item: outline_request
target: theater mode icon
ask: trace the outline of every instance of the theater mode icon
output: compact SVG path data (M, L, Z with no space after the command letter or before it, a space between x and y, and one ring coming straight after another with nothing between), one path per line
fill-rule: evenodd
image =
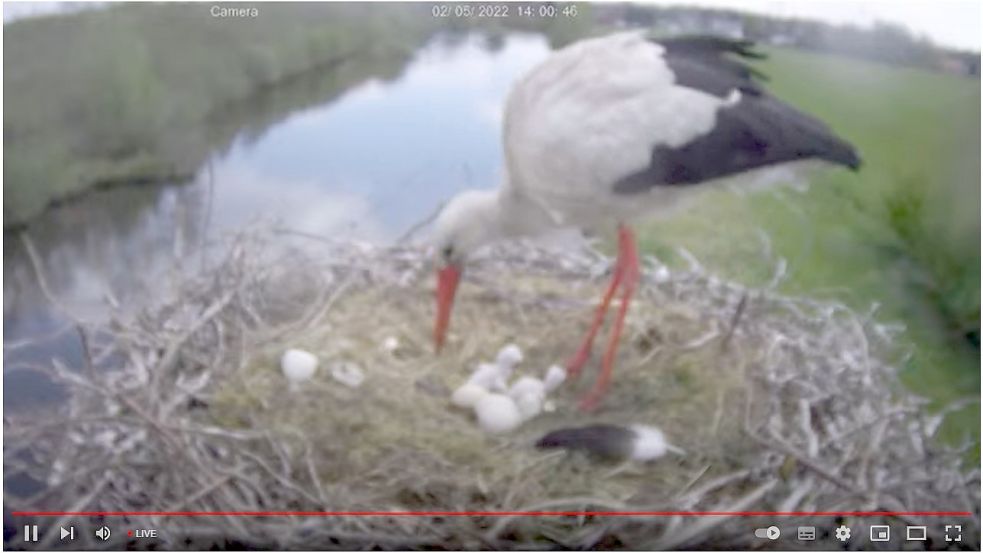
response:
M906 541L927 541L927 526L906 526Z

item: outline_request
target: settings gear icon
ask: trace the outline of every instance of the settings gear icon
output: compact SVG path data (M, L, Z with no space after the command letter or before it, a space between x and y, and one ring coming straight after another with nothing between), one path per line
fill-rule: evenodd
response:
M845 526L846 525L842 525L835 529L835 538L842 542L846 542L850 538L851 534L850 528Z

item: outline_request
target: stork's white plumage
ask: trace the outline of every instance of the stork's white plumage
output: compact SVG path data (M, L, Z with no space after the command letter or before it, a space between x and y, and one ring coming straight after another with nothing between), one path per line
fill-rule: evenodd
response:
M739 57L758 57L747 42L704 37L649 41L640 33L625 33L578 42L555 53L518 82L507 99L504 124L505 178L499 189L465 191L451 200L436 221L436 239L441 267L438 273L438 308L434 338L438 350L442 347L461 267L469 252L496 240L533 235L557 228L576 227L600 233L618 228L619 255L610 284L583 343L566 368L576 376L589 357L591 346L613 296L620 290L623 297L603 360L601 376L582 404L586 409L595 406L608 385L624 318L639 275L637 253L629 223L642 216L662 213L696 190L744 177L756 170L815 158L857 169L860 161L852 146L835 136L824 124L769 95L756 81L757 72L740 61Z

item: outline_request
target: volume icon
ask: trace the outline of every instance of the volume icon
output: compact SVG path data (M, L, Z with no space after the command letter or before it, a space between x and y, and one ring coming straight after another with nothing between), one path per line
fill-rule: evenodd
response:
M111 530L107 526L103 526L95 531L95 536L103 540L107 542L111 535Z

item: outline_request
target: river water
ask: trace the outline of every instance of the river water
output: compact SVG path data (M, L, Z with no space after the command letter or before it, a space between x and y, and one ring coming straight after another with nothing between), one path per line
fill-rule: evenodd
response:
M89 321L106 315L106 296L137 305L153 293L153 280L172 265L175 254L187 255L204 240L258 221L278 221L292 229L319 235L381 241L390 241L427 216L458 189L496 186L501 158L500 131L503 102L513 81L551 51L546 38L536 35L514 34L494 43L474 34L462 39L438 38L417 51L396 78L370 78L321 103L315 98L304 99L311 107L296 111L258 132L245 128L224 151L216 152L191 183L157 186L131 186L99 191L51 210L29 225L27 232L36 250L51 292L74 316ZM69 322L43 295L24 247L16 237L9 236L4 253L4 412L42 407L60 399L60 391L28 366L57 358L74 367L82 362L80 343Z

